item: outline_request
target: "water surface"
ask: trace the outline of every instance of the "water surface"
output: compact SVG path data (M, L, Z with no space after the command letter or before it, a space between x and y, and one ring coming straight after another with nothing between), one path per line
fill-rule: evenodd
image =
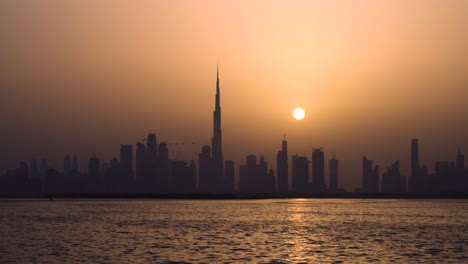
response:
M74 262L97 263L144 263L167 262L210 263L360 263L366 262L397 263L468 263L468 200L381 200L359 199L291 199L247 200L47 200L20 201L0 200L0 263L53 263Z

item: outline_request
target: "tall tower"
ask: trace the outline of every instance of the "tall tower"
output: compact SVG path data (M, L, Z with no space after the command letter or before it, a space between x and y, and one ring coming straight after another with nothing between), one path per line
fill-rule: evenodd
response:
M214 185L220 186L221 181L223 177L223 164L222 143L221 120L220 94L219 79L219 70L217 66L216 94L215 99L215 109L213 113L213 127L212 150L212 156L214 177L215 177L217 181Z
M277 191L280 193L287 193L289 190L288 164L287 142L285 137L284 135L284 139L282 142L282 150L278 152L277 157Z

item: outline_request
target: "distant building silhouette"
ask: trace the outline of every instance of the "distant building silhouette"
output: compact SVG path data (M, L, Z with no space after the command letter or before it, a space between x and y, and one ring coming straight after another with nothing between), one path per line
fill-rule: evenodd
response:
M379 191L379 167L377 166L373 167L372 160L368 160L365 156L362 159L362 177L363 181L362 192L365 193L378 193Z
M246 157L246 165L240 167L239 172L240 181L239 186L239 192L258 193L271 193L275 192L275 179L273 171L268 171L267 163L262 154L258 163L256 155L251 154Z
M332 193L336 193L338 190L338 184L339 166L339 162L333 154L332 160L331 158L329 161L329 192Z
M102 187L102 183L100 175L100 160L98 157L94 156L89 159L88 164L88 175L86 183L86 192L89 193L93 193L100 192Z
M215 193L219 188L220 184L222 181L224 169L224 164L222 148L222 142L221 119L220 92L219 79L219 71L217 67L216 93L215 98L215 109L213 113L213 133L211 151L212 149L212 162L213 172L215 179L214 183L216 187L214 189Z
M172 164L172 170L171 168L172 175L171 179L173 179L172 184L171 192L178 193L191 193L195 192L194 180L195 176L196 169L193 161L189 167L185 161L173 161Z
M132 145L122 145L120 151L120 169L124 176L133 178L133 149Z
M244 193L249 191L248 171L247 165L240 165L239 168L239 179L238 188L238 192Z
M224 177L225 177L224 186L225 186L224 191L228 193L231 193L235 191L235 178L234 161L230 160L226 160L225 163L224 170L225 168Z
M169 192L169 151L165 142L160 142L158 150L159 152L159 156L157 168L157 188L158 192Z
M136 144L136 148L135 169L135 174L137 182L138 182L144 186L146 184L144 180L145 180L146 169L147 163L147 157L146 148L144 144L140 142Z
M258 182L256 178L257 176L258 171L256 155L251 154L246 157L247 177L247 186L246 191L249 192L254 192L257 182Z
M288 162L288 157L287 142L285 137L284 135L284 139L282 142L282 147L281 151L278 152L277 157L277 191L280 193L285 193L289 192L289 180L288 169L289 171Z
M382 178L381 189L383 193L405 193L407 190L407 177L403 176L400 175L400 162L397 160L387 168L387 171L383 173Z
M134 192L134 187L133 166L133 145L122 145L120 151L120 157L119 170L117 184L117 192L125 193Z
M456 159L455 163L446 161L435 161L435 173L428 176L428 182L424 191L429 192L456 193L468 192L468 172L464 166L464 156L459 149Z
M150 160L156 160L156 159L158 155L156 134L154 133L149 133L147 137L147 147L146 147L150 157Z
M94 156L90 158L88 164L88 173L91 178L96 179L99 177L100 173L100 161L98 157Z
M308 193L311 191L311 187L309 179L309 161L307 157L305 156L298 156L294 155L293 158L292 166L294 173L293 172L294 187L293 192L298 193Z
M424 190L424 184L421 176L419 158L419 150L418 139L414 138L411 141L411 171L409 188L410 192L423 192Z
M320 149L314 149L312 152L312 191L318 193L322 193L326 192L325 177L325 165L324 152Z
M158 152L156 134L150 132L147 137L146 156L146 160L144 180L146 187L142 189L145 192L152 193L157 192L158 162Z
M199 181L199 191L205 193L214 192L216 185L216 178L213 172L213 166L211 158L211 149L208 145L204 145L201 150L199 154L199 164L198 168L199 172L198 171Z

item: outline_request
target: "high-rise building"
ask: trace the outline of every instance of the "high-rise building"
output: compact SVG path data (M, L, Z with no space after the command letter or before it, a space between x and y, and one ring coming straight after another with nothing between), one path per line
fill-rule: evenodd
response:
M146 168L148 164L147 159L147 151L145 145L140 142L136 144L136 160L135 158L136 165L135 169L136 179L140 184L140 188L148 184L146 181L147 168Z
M120 171L122 172L122 176L124 177L128 177L133 178L133 168L132 163L133 165L133 146L131 145L122 145L120 151Z
M218 187L222 179L224 170L223 167L224 165L222 149L222 143L221 120L221 115L220 96L219 75L219 71L217 67L216 93L215 98L215 109L213 113L213 133L211 151L212 149L212 154L213 174L216 179Z
M338 184L339 166L339 162L333 154L332 160L331 158L329 161L329 177L330 175L329 182L329 192L334 193L336 193L338 189Z
M314 192L326 192L325 177L325 169L324 152L320 149L314 149L312 152L312 188Z
M100 159L95 156L94 156L90 158L88 164L88 174L92 179L96 179L99 177L100 173Z
M159 192L168 192L169 190L169 151L165 142L161 142L158 149L159 153L158 158L159 156L157 170L158 171L156 181L157 182L156 187Z
M419 173L420 169L419 164L419 154L418 143L418 139L414 138L411 142L411 172L410 185L410 189L409 187L410 192L418 192L422 191L422 185Z
M157 145L156 134L152 133L149 133L147 137L147 144L146 148L148 152L157 157Z
M400 175L400 168L399 161L397 160L387 168L387 170L382 176L382 187L381 189L383 193L402 193L406 192L406 177Z
M249 188L248 183L248 172L247 165L240 165L239 168L239 177L238 188L238 192L247 192Z
M157 191L156 183L157 181L158 152L157 145L156 134L150 132L147 137L146 156L145 164L145 168L146 172L145 173L146 191L152 193Z
M235 188L235 183L234 174L235 176L234 167L234 161L230 160L226 160L225 163L224 169L225 169L224 177L225 181L225 191L229 193L230 193L234 192Z
M199 154L199 162L198 171L199 169L198 178L199 176L198 182L199 186L198 187L200 192L209 193L207 192L212 192L214 191L215 183L215 178L213 177L212 166L211 154L211 150L210 146L206 145L204 145L201 150Z
M362 159L362 178L363 182L362 187L362 192L365 193L378 193L379 191L379 167L377 166L373 167L372 160L368 160L365 156Z
M297 193L306 193L310 192L309 170L309 161L307 157L305 156L293 156L293 164L295 180L295 183L293 191Z
M194 176L193 172L195 168L187 165L185 161L173 161L172 166L171 172L172 176L171 179L173 179L172 184L172 192L181 193L194 193L194 182L193 178ZM194 164L191 165L194 166Z
M289 192L289 180L288 169L289 171L288 164L288 159L287 142L285 137L284 135L284 139L282 142L282 150L278 152L277 157L277 191L280 193L285 193Z

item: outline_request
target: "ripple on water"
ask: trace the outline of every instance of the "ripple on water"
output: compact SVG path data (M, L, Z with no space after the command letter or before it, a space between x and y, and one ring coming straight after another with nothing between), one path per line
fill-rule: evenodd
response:
M168 200L140 201L131 200L113 201L87 201L73 200L56 203L44 203L33 201L14 203L0 203L0 258L0 262L52 263L71 262L116 263L235 263L244 262L267 263L314 263L318 262L337 263L391 262L402 263L425 262L462 263L468 261L468 201L366 200L342 200L287 199L279 200L214 201Z

